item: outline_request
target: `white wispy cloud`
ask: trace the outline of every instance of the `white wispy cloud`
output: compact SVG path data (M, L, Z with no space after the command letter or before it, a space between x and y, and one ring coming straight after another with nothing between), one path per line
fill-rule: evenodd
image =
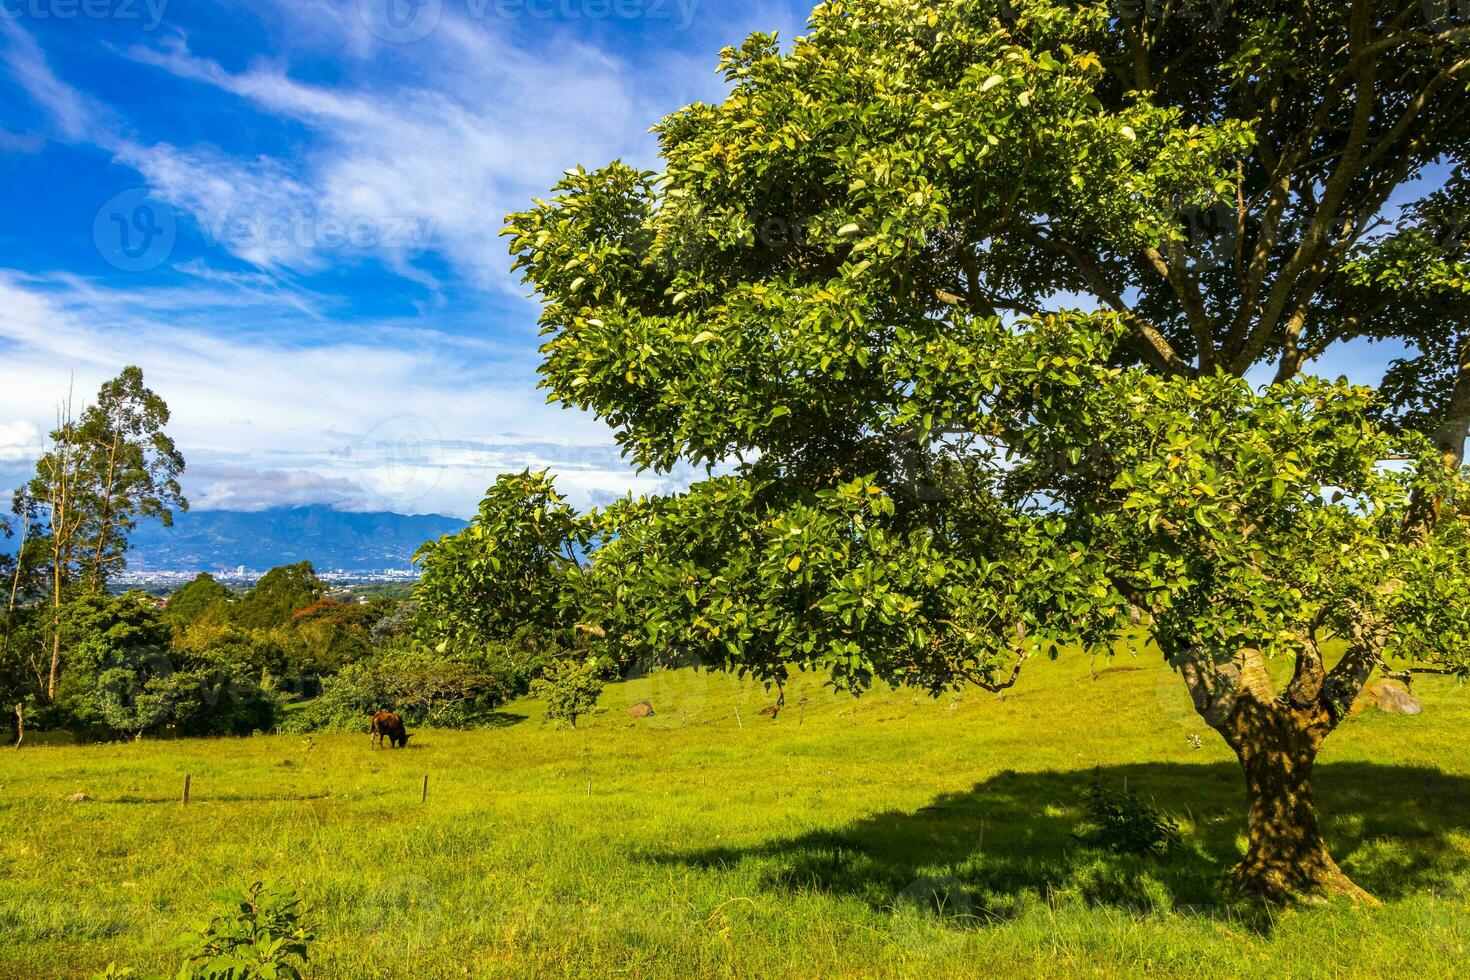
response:
M98 102L60 80L50 66L42 49L32 36L12 17L0 15L0 64L15 83L28 94L37 106L46 111L57 127L59 136L71 140L91 139L107 114Z
M251 316L252 309L219 310L220 295L210 287L120 291L73 279L45 279L0 270L0 350L7 380L0 391L1 454L33 457L38 435L58 401L72 391L78 404L125 363L143 366L147 383L166 398L174 415L170 430L199 469L189 480L203 506L306 502L313 488L330 491L321 500L355 509L466 513L498 472L546 465L565 473L566 488L585 502L589 493L650 489L659 482L637 476L617 457L606 428L584 414L548 407L536 389L532 362L520 356L498 354L494 345L416 328L412 347L370 345L346 339L315 343L289 342L273 334L258 338L221 334L221 317ZM256 293L253 311L270 318L286 315L278 299ZM392 337L402 326L385 322L380 333Z
M235 255L260 267L279 265L309 272L341 257L324 255L319 227L325 221L358 222L373 240L367 248L399 271L412 267L414 256L432 246L477 286L507 283L505 250L498 237L504 214L523 205L572 163L650 150L644 130L653 111L634 96L625 66L597 49L570 42L549 59L514 48L483 29L450 22L440 26L414 61L426 70L411 81L366 71L331 88L297 81L281 64L258 65L236 73L191 53L184 38L174 37L155 47L134 46L128 56L185 80L212 86L261 112L302 126L313 138L300 158L230 157L216 149L129 142L117 147L118 157L209 230L306 224L308 233L262 244L251 236L216 235Z
M35 424L27 420L18 420L9 422L0 422L0 462L12 463L34 459L42 450L42 440L40 431Z
M416 44L390 45L367 28L358 2L266 1L219 10L255 24L273 47L246 59L213 60L172 18L130 46L96 51L97 58L124 58L185 98L253 122L238 139L209 142L171 125L168 113L130 118L101 89L91 94L69 83L22 23L0 17L0 74L47 119L43 139L96 148L128 168L204 235L205 254L172 258L159 274L98 281L55 269L0 270L0 478L13 479L37 450L57 403L71 389L80 400L125 364L138 364L175 412L171 429L191 461L188 488L197 506L244 508L323 501L346 509L468 513L495 474L528 466L555 469L565 490L582 506L628 492L659 492L686 482L690 474L636 475L620 460L606 428L585 415L546 406L535 386L534 308L511 278L500 230L503 216L544 193L568 166L626 158L651 166L656 153L646 127L689 100L718 97L724 84L714 72L714 52L751 30L799 24L782 0L743 4L668 0L669 10L702 42L681 52L666 33L654 47L604 45L592 22L569 25L488 15L496 6L446 0L437 28ZM329 278L346 267L402 282L417 317L374 315ZM40 153L41 136L0 131L0 147ZM485 322L478 337L462 336L464 322ZM438 318L451 305L457 322L441 326Z

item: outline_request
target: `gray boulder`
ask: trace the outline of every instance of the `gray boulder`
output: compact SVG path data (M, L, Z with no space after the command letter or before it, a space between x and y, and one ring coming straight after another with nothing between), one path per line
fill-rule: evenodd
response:
M1410 715L1420 715L1423 710L1422 703L1414 696L1406 685L1396 680L1380 679L1372 682L1365 687L1360 697L1360 703L1363 708L1373 708L1387 714Z

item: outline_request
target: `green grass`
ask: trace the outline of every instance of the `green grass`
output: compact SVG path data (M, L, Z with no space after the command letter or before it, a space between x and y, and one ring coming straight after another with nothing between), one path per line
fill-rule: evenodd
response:
M1330 739L1319 766L1319 803L1336 856L1359 882L1386 900L1382 909L1334 907L1288 911L1269 924L1240 922L1221 908L1216 883L1241 850L1242 794L1233 758L1191 714L1179 682L1149 659L1126 658L1092 681L1086 659L1039 664L1005 700L978 692L939 701L886 691L860 701L827 693L813 678L795 682L777 720L757 715L770 696L723 674L665 673L608 688L600 712L574 731L545 727L535 702L508 705L495 731L417 733L408 751L371 751L367 736L161 742L0 752L0 977L86 975L113 960L147 974L170 972L178 962L168 942L205 916L216 888L267 878L299 889L317 933L310 975L324 977L573 974L587 976L820 975L1237 976L1453 975L1470 952L1470 693L1440 678L1422 680L1423 717L1357 717ZM1080 798L1095 769L1185 819L1187 847L1162 861L1117 858L1086 848L1072 835L1083 816ZM624 709L648 696L658 716L635 723ZM193 776L193 803L178 801L185 773ZM424 774L430 777L428 804L418 802Z

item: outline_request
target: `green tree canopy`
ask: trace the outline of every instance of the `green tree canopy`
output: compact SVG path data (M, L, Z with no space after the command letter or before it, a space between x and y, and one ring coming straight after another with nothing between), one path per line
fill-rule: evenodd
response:
M878 0L822 3L807 34L783 54L772 37L757 35L721 57L732 92L722 104L689 106L658 126L666 167L654 174L619 165L569 173L553 198L509 219L517 265L544 297L545 380L555 397L606 417L638 463L666 467L679 457L711 462L758 450L786 465L820 466L837 455L857 473L880 469L887 447L881 419L895 392L874 361L903 328L925 330L952 311L1007 316L1055 313L1079 300L1116 312L1128 333L1116 356L1184 377L1220 369L1239 375L1269 363L1286 379L1333 344L1357 336L1394 336L1445 358L1419 296L1388 279L1362 275L1382 236L1375 224L1435 160L1464 165L1469 106L1463 23L1429 18L1420 0L1358 0L1290 14L1267 2L1226 3L1209 26L1164 5L965 0L915 7ZM1417 234L1434 226L1430 209L1409 207L1404 223Z
M522 632L534 634L533 643L566 638L569 625L562 608L566 577L578 568L577 551L586 543L576 512L563 502L546 471L502 475L488 492L467 529L424 545L416 557L424 571L415 592L419 630L424 639L446 651L451 645L460 652L480 650Z
M170 596L167 607L167 617L182 627L186 628L207 617L224 618L228 613L229 606L234 600L234 593L207 573L201 573L191 581L178 589Z
M287 624L295 613L315 603L325 595L326 588L317 576L311 562L304 561L275 568L266 573L240 600L235 609L233 619L238 625L250 629L270 629Z
M1456 303L1464 256L1427 232L1462 191L1459 176L1411 205L1392 235L1371 227L1437 161L1463 167L1469 107L1463 25L1407 0L1361 0L1289 14L1267 2L1223 4L1218 23L1055 0L952 0L920 7L878 0L819 5L807 34L784 51L762 34L721 57L731 93L720 105L691 105L659 125L664 169L571 170L552 196L507 221L516 265L543 297L543 381L554 399L598 414L639 466L732 465L734 473L669 498L624 502L588 522L592 565L564 578L587 634L615 655L692 647L707 661L779 682L792 665L818 668L854 692L879 679L930 687L1011 685L1028 658L1079 644L1107 649L1130 627L1145 631L1178 670L1201 715L1238 753L1250 795L1250 839L1235 880L1245 892L1279 898L1306 891L1362 895L1326 853L1310 797L1313 758L1372 671L1427 660L1460 668L1466 652L1467 527L1453 432L1434 450L1423 426L1457 417L1458 369L1422 364L1399 373L1450 377L1436 392L1412 379L1383 397L1297 375L1330 345L1358 336L1397 337L1431 358L1459 350L1431 311ZM454 597L452 632L503 601L427 576L423 603ZM496 509L526 535L541 507L505 483ZM1412 535L1414 500L1438 501L1440 520ZM1291 682L1277 690L1264 666L1274 656L1293 663ZM1242 379L1270 365L1278 383L1262 389Z

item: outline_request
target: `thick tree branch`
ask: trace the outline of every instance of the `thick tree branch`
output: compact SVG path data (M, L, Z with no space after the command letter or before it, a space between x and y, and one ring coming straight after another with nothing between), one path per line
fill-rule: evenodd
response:
M1128 328L1136 350L1156 368L1178 376L1192 377L1198 373L1193 366L1181 358L1156 327L1134 311L1111 284L1096 263L1079 248L1062 238L1042 234L1037 228L1027 225L1020 225L1015 229L1023 240L1051 254L1067 259L1086 282L1090 290L1117 313Z

